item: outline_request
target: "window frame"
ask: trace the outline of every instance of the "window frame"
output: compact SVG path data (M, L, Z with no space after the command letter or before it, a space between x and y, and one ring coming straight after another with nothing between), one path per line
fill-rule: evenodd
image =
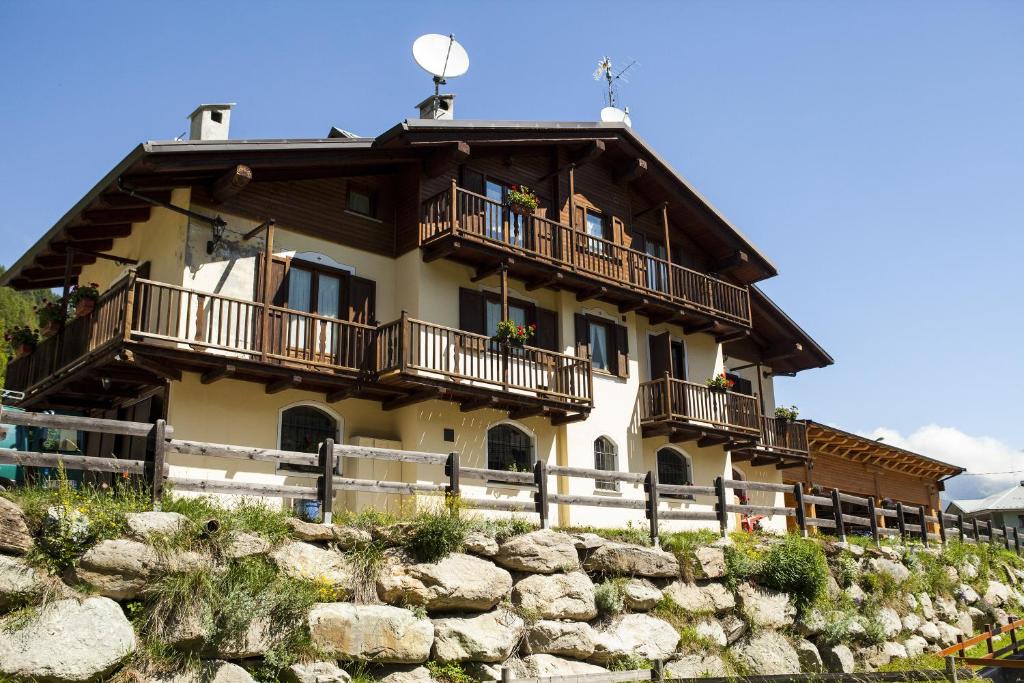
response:
M536 465L537 461L536 437L532 432L516 422L504 421L490 425L485 432L485 462L488 469L507 471L512 471L492 466L491 439L491 434L494 430L501 429L509 429L519 432L529 442L529 463L525 472L532 472ZM488 481L492 485L496 484L504 486L511 485L506 482Z
M694 485L694 481L693 462L690 456L677 448L669 445L663 445L656 450L655 457L655 466L658 471L658 484L690 486ZM661 475L660 468L660 457L663 452L670 453L679 458L683 468L684 479L683 483L664 481ZM695 499L693 495L689 494L672 494L666 493L659 496L675 500L684 500L691 501Z
M346 195L346 211L359 216L375 220L379 220L379 210L378 193L375 189L365 186L357 184L349 184ZM353 194L360 194L366 196L370 207L368 213L353 207L352 202Z
M582 206L583 216L583 223L582 228L587 239L586 250L592 254L611 259L616 245L612 216L592 206ZM601 221L602 236L591 235L589 219L593 215ZM595 242L591 240L605 240Z
M599 471L618 472L618 445L614 440L605 435L600 435L594 439L593 445L594 455L594 469ZM616 480L604 481L595 478L595 490L609 492L620 492L620 481ZM602 456L610 459L611 467L600 467L599 445L602 442L608 446L610 450L600 454Z
M335 444L342 443L344 432L344 420L341 415L322 404L312 401L300 401L280 407L278 411L277 424L276 444L278 449L282 450L282 438L284 434L284 417L286 412L300 408L312 408L328 416L335 423ZM309 474L315 474L319 472L319 466L310 466L283 464L277 464L276 472L289 476ZM339 458L335 471L338 475L343 474L343 466L344 458Z

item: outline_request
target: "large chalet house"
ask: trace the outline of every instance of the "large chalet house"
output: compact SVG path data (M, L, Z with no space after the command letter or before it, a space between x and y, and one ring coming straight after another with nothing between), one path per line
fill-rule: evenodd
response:
M773 378L831 364L831 357L755 285L777 274L775 266L627 125L609 123L407 120L370 139L335 130L325 139L229 140L230 105L203 105L193 114L192 140L143 143L133 150L6 272L1 283L23 290L98 282L102 295L92 313L76 319L7 369L7 388L26 392L20 406L144 420L166 417L177 438L310 452L323 440L441 453L459 451L463 466L529 470L534 462L634 472L656 469L661 483L709 485L716 476L779 483L785 470L804 466L808 451L805 423L774 418ZM309 476L261 462L222 461L199 455L169 459L182 476L283 483ZM346 460L347 475L410 482L438 480L439 474L419 464ZM549 487L562 493L642 499L642 486L552 476ZM643 524L643 510L574 510L559 505L557 524ZM520 183L536 191L540 206L532 215L510 212L506 193ZM537 328L523 348L493 340L502 319ZM409 501L357 493L339 495L336 507L399 506ZM479 485L475 494L516 499L530 494L507 484ZM89 455L118 455L113 441L93 438L81 447ZM734 382L729 392L705 386L722 372ZM679 496L670 505L700 509L710 503Z

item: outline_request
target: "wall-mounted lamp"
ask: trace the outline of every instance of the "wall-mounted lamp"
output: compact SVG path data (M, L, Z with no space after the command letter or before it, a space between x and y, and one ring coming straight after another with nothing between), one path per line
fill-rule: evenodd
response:
M212 233L212 239L207 242L206 249L208 255L213 254L216 245L222 241L226 230L227 224L219 215L211 221Z

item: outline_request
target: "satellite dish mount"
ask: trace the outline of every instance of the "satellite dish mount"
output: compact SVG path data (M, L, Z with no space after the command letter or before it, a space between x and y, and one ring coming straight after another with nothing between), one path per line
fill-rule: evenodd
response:
M595 80L605 79L607 89L606 96L606 105L601 112L601 120L607 122L621 122L631 127L628 107L621 109L617 107L617 88L619 81L628 82L623 76L633 67L637 64L636 60L631 61L626 67L616 72L613 69L611 57L605 56L600 59L594 75Z

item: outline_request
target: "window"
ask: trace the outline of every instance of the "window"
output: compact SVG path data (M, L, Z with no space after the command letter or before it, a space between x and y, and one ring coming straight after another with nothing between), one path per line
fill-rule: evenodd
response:
M753 396L753 386L751 380L746 379L736 374L727 371L726 374L727 378L733 381L734 385L732 391L750 396Z
M524 218L511 212L505 205L509 185L485 177L484 184L484 194L492 202L485 207L487 236L493 239L522 247L525 231Z
M361 188L351 187L348 192L347 207L349 211L365 216L375 218L376 216L376 195L373 191Z
M589 236L598 239L588 240L588 250L609 256L611 245L599 240L612 240L613 238L611 227L611 223L606 216L588 209L585 212L585 223L586 231Z
M608 324L601 321L589 320L589 343L593 368L610 372L611 362L609 354L609 333Z
M689 458L673 448L661 448L657 453L657 461L658 483L669 485L693 485L692 468ZM664 497L687 499L693 499L691 495L669 494L664 494Z
M667 251L665 245L651 238L646 238L644 246L645 253L651 258L646 258L646 272L647 288L657 291L667 292L668 276Z
M496 333L498 324L501 320L501 302L495 297L485 295L485 333L492 335ZM528 315L527 307L521 304L516 304L509 302L509 318L517 324L525 326L533 322L530 315Z
M594 441L594 449L595 469L609 471L617 471L617 449L614 443L606 437L601 436ZM618 491L618 481L609 481L595 480L595 488L605 490Z
M626 328L604 318L585 314L575 314L576 356L591 359L593 370L612 374L625 379L628 375L628 337Z
M501 317L501 308L499 295L491 292L480 292L460 287L459 296L459 326L461 330L490 337L494 335ZM526 301L509 298L509 317L517 323L526 325L537 324L536 334L529 342L530 346L547 350L559 351L558 336L558 316L556 312L536 306Z
M281 414L279 449L284 450L311 453L318 453L320 444L329 438L338 439L338 423L329 413L312 406L296 406L285 410ZM303 465L281 464L278 470L312 473L319 473L319 467Z
M512 425L503 424L495 426L488 430L487 439L487 465L489 469L508 471L531 471L534 464L534 455L532 439L527 433Z

